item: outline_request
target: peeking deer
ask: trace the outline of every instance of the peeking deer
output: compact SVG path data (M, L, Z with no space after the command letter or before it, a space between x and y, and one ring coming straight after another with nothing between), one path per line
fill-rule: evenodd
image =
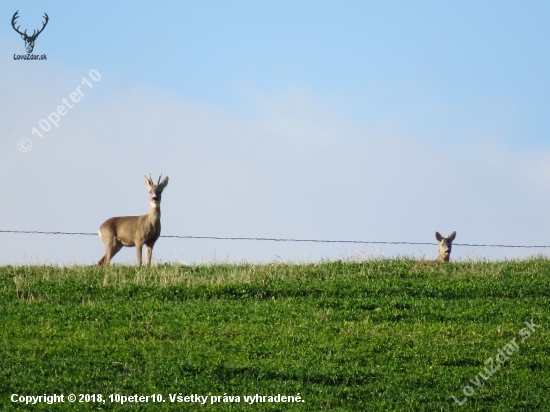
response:
M151 260L153 246L159 237L161 232L161 224L160 220L161 216L160 206L162 193L168 182L168 176L161 182L162 174L159 178L157 184L154 184L149 173L149 177L145 176L145 183L149 191L150 205L149 213L141 216L131 216L113 217L105 221L99 228L99 234L105 245L106 253L98 262L98 266L108 265L115 254L118 253L123 246L130 247L136 247L137 260L137 264L141 266L142 262L142 246L146 244L146 264L149 265Z
M446 237L444 237L438 232L435 233L435 236L439 243L439 249L438 258L434 260L426 260L423 258L416 263L415 267L419 268L424 267L428 265L447 263L450 261L450 256L452 247L452 243L456 236L456 231L454 231Z
M456 231L454 231L446 237L444 237L438 232L436 232L435 236L439 243L439 254L437 260L434 262L441 263L449 263L452 246L452 243L456 236Z

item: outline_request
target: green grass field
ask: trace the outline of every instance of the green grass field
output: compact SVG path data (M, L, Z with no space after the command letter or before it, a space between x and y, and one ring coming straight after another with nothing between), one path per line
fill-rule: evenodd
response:
M504 262L462 262L445 265L420 265L413 260L399 259L358 262L327 262L316 264L294 264L178 266L166 265L150 268L117 266L105 267L0 266L0 362L0 411L110 410L190 410L267 411L297 410L372 411L521 411L550 410L550 349L548 328L550 301L550 260L540 259ZM489 379L470 384L486 366L485 362L515 338L518 348ZM65 403L27 405L10 401L12 396L64 395ZM149 396L148 402L111 403L109 394ZM207 404L172 401L169 396L207 395ZM69 403L67 397L70 393L96 395L96 401ZM303 402L267 402L268 397L277 395L299 397ZM520 333L532 319L537 326L528 338ZM265 395L267 401L250 404L244 396ZM467 401L460 407L452 397ZM106 402L97 403L98 393Z

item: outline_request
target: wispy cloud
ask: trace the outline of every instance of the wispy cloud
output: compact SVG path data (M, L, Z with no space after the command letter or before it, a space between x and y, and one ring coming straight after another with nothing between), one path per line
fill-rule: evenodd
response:
M0 78L1 172L6 178L2 229L93 231L109 216L146 213L147 199L141 175L150 171L171 176L163 201L163 234L288 237L333 239L433 241L435 230L445 233L457 230L457 243L478 243L545 244L550 222L545 213L549 198L550 170L547 165L550 152L511 149L498 140L498 134L487 139L486 131L460 145L449 145L434 136L385 121L357 124L315 94L302 89L275 96L257 95L246 104L254 106L256 115L247 116L236 110L193 102L174 93L131 84L123 88L102 69L101 89L85 97L60 128L39 139L30 135L31 126L50 112L82 76L73 70L70 78L62 78L45 69L31 76L3 63L2 69L7 75ZM154 251L157 259L199 261L205 257L257 260L339 257L358 252L349 246L195 241L161 240ZM1 235L0 261L21 261L24 257L50 261L90 263L102 255L100 238L80 239ZM436 255L435 247L366 247L366 253ZM456 248L452 256L458 258L473 253L492 258L531 252ZM23 137L33 138L34 147L28 154L17 151L17 141ZM129 250L122 258L131 262L135 253Z

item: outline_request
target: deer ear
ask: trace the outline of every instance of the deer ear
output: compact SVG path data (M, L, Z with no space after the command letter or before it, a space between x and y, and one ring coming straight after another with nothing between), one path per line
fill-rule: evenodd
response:
M452 241L451 242L455 239L456 235L456 231L454 231L449 235L448 236L448 240Z
M443 236L438 232L436 232L435 235L436 239L440 242L443 238Z
M166 176L162 181L160 184L160 188L161 186L163 190L167 185L168 183L168 176Z
M146 176L144 176L144 178L146 185L148 187L149 191L153 185L152 181Z

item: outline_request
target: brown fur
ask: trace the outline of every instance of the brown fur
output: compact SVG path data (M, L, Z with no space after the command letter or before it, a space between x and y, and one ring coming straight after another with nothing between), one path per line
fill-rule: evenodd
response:
M436 261L438 263L448 263L450 260L450 256L452 248L452 243L456 236L456 230L444 238L438 231L435 235L439 243L439 252L438 257Z
M150 265L154 245L161 233L161 225L160 221L161 215L160 208L161 196L162 192L168 183L168 176L160 183L160 176L158 182L155 186L149 174L149 178L145 176L145 182L148 188L150 195L150 209L148 214L137 216L129 216L113 217L105 221L99 228L99 234L105 245L106 253L98 262L98 266L108 265L116 253L118 253L123 246L130 247L136 247L137 262L138 266L142 264L142 248L145 243L146 247L146 264Z
M448 263L450 260L450 256L452 247L452 243L456 236L456 231L450 234L446 237L444 237L438 232L436 232L436 238L439 243L439 249L438 258L434 260L427 260L423 258L418 262L416 263L415 267L425 267L429 265L434 265Z

